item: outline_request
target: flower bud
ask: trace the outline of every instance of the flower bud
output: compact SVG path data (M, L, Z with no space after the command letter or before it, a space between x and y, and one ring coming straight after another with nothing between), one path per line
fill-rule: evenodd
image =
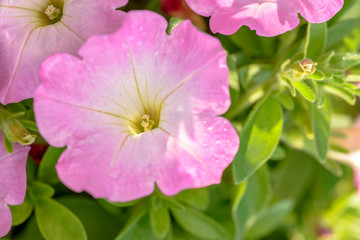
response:
M1 126L4 134L5 134L9 141L14 142L18 142L23 145L29 145L33 143L35 141L36 135L32 134L23 127L18 120L14 119L5 119L7 120L3 120Z
M314 74L315 70L316 72L316 67L317 63L312 61L311 59L305 59L295 63L290 69L291 73L291 77L295 80L301 80L305 78L307 76Z

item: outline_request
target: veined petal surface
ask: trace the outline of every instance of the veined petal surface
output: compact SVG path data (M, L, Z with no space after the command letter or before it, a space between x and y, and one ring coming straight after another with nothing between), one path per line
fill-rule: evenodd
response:
M227 120L218 116L226 112L230 104L228 69L226 63L226 54L218 40L195 29L188 20L175 27L171 35L166 35L167 21L157 14L147 11L132 11L127 15L120 30L112 35L91 37L79 52L81 59L65 54L57 54L47 59L42 65L40 72L42 83L36 91L34 100L37 123L42 134L49 143L57 147L68 146L60 158L56 168L61 181L75 191L86 191L98 198L106 198L112 201L127 201L148 195L152 192L156 183L164 194L172 195L184 189L201 187L220 182L223 170L229 165L238 149L239 141L237 133Z

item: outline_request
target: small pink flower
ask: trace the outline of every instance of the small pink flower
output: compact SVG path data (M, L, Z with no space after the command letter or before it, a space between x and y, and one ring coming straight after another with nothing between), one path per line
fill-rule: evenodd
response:
M31 147L26 146L22 146L18 143L14 143L14 150L12 154L7 153L4 147L3 136L0 131L0 238L6 235L9 231L11 227L12 223L12 218L10 210L8 205L18 205L22 203L24 199L26 191L26 165L27 155Z
M0 0L0 75L1 79L0 88L0 103L5 104L20 101L24 99L33 97L33 94L40 81L38 77L38 72L41 62L51 55L58 52L64 52L76 54L80 46L84 43L86 39L95 34L105 34L114 32L119 28L124 17L124 12L114 10L126 4L128 0L78 0L74 1L54 0Z
M281 34L295 28L299 23L298 12L309 22L316 23L325 22L335 15L343 7L343 0L254 0L186 0L190 7L199 14L205 16L211 16L210 23L211 30L215 33L219 32L223 34L230 35L234 33L243 25L245 25L256 31L258 35L270 37Z
M176 27L169 37L166 33L167 21L159 15L148 11L133 11L128 14L120 30L113 35L92 37L79 51L80 58L65 54L58 54L51 57L43 63L40 72L42 83L35 93L34 102L37 122L41 133L50 144L57 147L67 146L56 167L59 177L68 187L78 192L85 190L97 198L106 198L112 201L127 201L149 195L154 189L154 182L167 195L173 195L184 189L202 187L221 182L222 171L229 165L238 149L239 140L236 132L227 120L218 116L226 112L230 104L228 85L228 69L226 63L226 53L217 39L196 30L189 21L185 21Z

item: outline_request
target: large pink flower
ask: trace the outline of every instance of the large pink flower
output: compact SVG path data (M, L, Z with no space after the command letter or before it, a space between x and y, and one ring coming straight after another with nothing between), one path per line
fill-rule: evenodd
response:
M234 33L243 25L249 26L251 30L256 30L257 34L263 36L274 36L285 32L295 28L299 23L298 12L308 21L314 23L318 23L327 21L342 8L343 0L186 0L190 7L199 14L205 16L211 16L210 23L211 30L215 33L219 32L223 34L230 35Z
M166 34L167 22L163 17L149 11L135 11L128 14L121 29L113 35L92 37L80 50L81 59L67 54L58 54L43 62L40 72L42 83L35 93L34 102L37 122L41 133L50 144L59 147L67 145L66 151L62 154L56 167L59 177L68 187L79 192L85 190L98 198L107 198L112 201L126 201L149 195L154 189L154 182L168 196L187 188L201 187L220 182L223 170L229 165L238 149L239 140L236 132L227 120L217 116L223 114L228 108L230 104L228 85L228 69L226 63L226 54L218 40L195 29L189 21L185 21L175 28L170 36Z
M3 104L20 101L24 99L33 97L33 94L40 81L38 77L38 72L41 62L51 55L58 52L64 52L76 54L80 46L84 43L86 39L95 34L105 34L114 32L119 28L124 17L124 12L119 11L115 11L116 7L120 7L126 4L128 0L70 0L66 1L62 0L0 0L0 102Z
M31 147L26 146L22 146L16 142L14 145L14 152L11 154L7 153L4 147L3 136L0 131L0 237L5 236L9 231L11 227L12 223L12 218L10 210L8 205L17 205L22 203L24 199L26 191L26 163L27 155Z

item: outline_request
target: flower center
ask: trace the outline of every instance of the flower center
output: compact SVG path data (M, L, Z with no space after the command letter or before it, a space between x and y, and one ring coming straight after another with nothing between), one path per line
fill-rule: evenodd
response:
M154 121L150 119L149 115L145 114L142 116L142 120L141 125L143 128L143 132L145 132L149 131L153 128L155 123Z
M48 17L50 21L59 20L58 18L59 18L61 14L61 10L60 9L55 7L55 6L51 4L52 5L49 5L45 11L45 13Z
M146 113L142 115L141 119L139 119L134 122L128 126L128 129L132 135L139 135L139 134L147 132L157 128L159 123L159 118L158 120L157 115L155 116L151 116L153 115L149 114Z

